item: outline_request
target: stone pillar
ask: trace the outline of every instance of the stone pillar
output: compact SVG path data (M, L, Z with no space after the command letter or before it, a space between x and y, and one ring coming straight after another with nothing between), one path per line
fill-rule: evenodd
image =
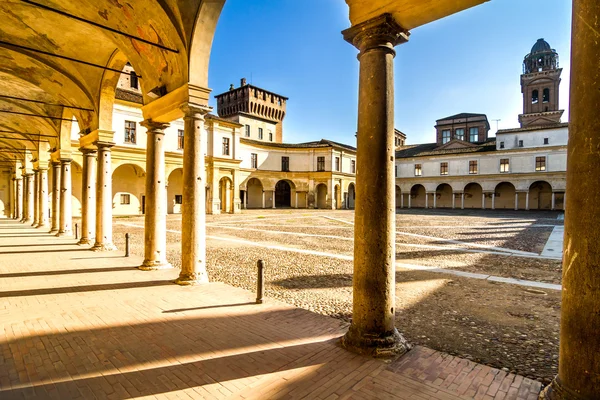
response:
M265 196L265 192L263 189L262 196L262 208L265 209L266 205L265 198L266 194Z
M275 193L276 193L274 189L272 192L272 209L275 209L276 208L275 197Z
M138 269L147 270L152 270L172 268L171 264L166 261L166 215L167 207L165 194L166 190L165 156L164 151L164 130L170 125L147 120L141 123L147 130L145 195L146 199L144 233L144 262Z
M429 208L428 203L429 193L427 192L425 192L426 197L425 201L426 199L425 204L425 208L427 209Z
M52 162L52 201L51 224L51 229L49 233L54 234L58 233L60 225L60 175L61 167L60 162Z
M595 178L600 167L600 135L596 134L600 131L600 92L597 84L600 80L598 61L600 57L600 3L596 0L574 0L573 5L569 133L567 167L568 211L565 215L562 290L559 363L558 375L542 394L542 398L553 400L585 400L598 399L600 392L600 270L600 252L597 245L600 234L600 180Z
M400 197L401 201L400 208L403 209L404 207L404 193L401 192Z
M98 151L97 157L96 202L96 226L95 243L91 250L96 251L111 251L116 250L116 246L112 242L112 211L113 205L112 182L111 148L115 143L103 142L96 143Z
M465 193L463 191L461 194L461 209L464 210L465 197Z
M361 50L358 57L360 64L357 148L356 203L354 254L353 297L353 309L352 324L341 342L347 349L365 354L386 357L405 353L410 348L395 326L395 188L394 165L394 96L393 73L394 46L407 40L408 34L393 19L389 13L344 30L344 38Z
M452 195L452 209L455 209L455 202L456 196L453 190Z
M185 123L184 128L185 141L183 163L183 189L182 240L181 273L175 283L182 285L190 285L209 282L206 267L206 197L205 185L206 178L204 132L204 116L208 112L207 108L189 105L184 105L183 110L185 114L184 119Z
M295 207L293 207L297 209L298 207L298 193L296 190L295 195Z
M408 209L412 208L411 207L411 195L409 191L408 196Z
M29 224L33 223L34 206L34 202L33 198L34 194L34 185L33 174L31 173L25 175L26 179L26 194L24 219L24 223Z
M525 209L528 210L529 210L529 192L530 191L526 192L526 204Z
M492 202L491 207L492 210L495 210L495 192L491 194L491 198Z
M35 169L32 176L33 184L33 215L32 217L33 221L31 225L34 227L37 227L39 223L39 206L40 188L39 181L40 183L39 176L39 170Z
M433 195L433 208L436 209L437 207L437 192L434 192Z
M482 210L485 210L485 193L482 193Z
M247 209L248 191L249 190L245 190L244 193L244 209Z
M20 221L23 217L23 179L21 178L16 178L15 183L16 181L16 189L15 200L16 210L14 218Z
M72 229L72 190L71 167L71 159L60 159L61 170L60 191L60 208L59 231L56 236L70 236L73 234Z
M515 192L515 210L518 210L518 192Z
M567 192L563 193L563 211L567 210L566 209L566 193Z
M551 205L551 210L555 210L555 202L556 198L555 200L556 195L555 192L552 192Z
M96 210L96 186L95 177L97 160L96 159L96 152L84 149L82 149L83 156L82 175L82 224L81 237L78 244L83 245L89 245L94 243Z
M48 169L41 166L38 170L39 189L38 210L38 223L37 227L47 229L49 225L48 216L48 210L49 206L48 197Z
M14 219L15 211L15 195L16 191L15 186L16 182L14 176L13 178L9 178L9 193L8 191L9 199L9 217L10 219Z

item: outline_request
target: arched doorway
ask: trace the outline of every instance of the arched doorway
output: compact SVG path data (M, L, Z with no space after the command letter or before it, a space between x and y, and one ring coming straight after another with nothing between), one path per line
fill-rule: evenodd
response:
M263 186L260 180L256 178L253 178L248 181L246 193L247 197L247 209L258 208L263 208Z
M530 185L529 192L529 209L548 210L552 209L552 187L548 182L544 181L537 181Z
M322 209L326 209L327 207L327 186L322 183L317 186L316 190L317 198L317 208Z
M145 171L139 166L132 164L122 164L113 171L112 178L113 200L113 215L139 215L144 213L145 203Z
M278 181L275 187L275 204L276 208L283 207L291 207L291 193L292 189L290 184L286 180Z
M233 197L232 182L230 178L226 177L222 177L219 182L219 191L220 209L222 213L233 213Z
M182 168L177 168L171 172L168 178L167 195L168 201L167 212L170 214L180 214L182 210L181 211L182 204L183 172Z
M495 191L495 198L494 203L496 209L515 209L515 196L516 188L512 183L508 182L501 182L496 186Z
M436 189L435 195L436 197L436 208L451 208L452 206L453 191L451 186L448 184L440 184Z
M426 202L426 191L423 185L418 184L411 187L410 193L410 208L425 208Z
M483 191L481 186L477 183L470 183L464 187L464 208L482 208L482 197Z
M355 207L355 202L356 196L355 191L355 187L354 183L351 183L348 187L348 208L350 209L354 209Z

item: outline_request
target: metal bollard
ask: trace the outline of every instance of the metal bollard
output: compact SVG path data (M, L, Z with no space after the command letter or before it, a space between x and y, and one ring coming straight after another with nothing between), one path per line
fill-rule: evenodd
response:
M131 234L127 233L125 235L125 257L129 257L130 255L130 235Z
M264 291L264 274L265 262L262 260L258 260L257 265L258 269L257 284L257 295L256 302L257 304L261 304L263 303Z
M75 233L74 231L75 235L75 239L78 239L78 223L75 223Z

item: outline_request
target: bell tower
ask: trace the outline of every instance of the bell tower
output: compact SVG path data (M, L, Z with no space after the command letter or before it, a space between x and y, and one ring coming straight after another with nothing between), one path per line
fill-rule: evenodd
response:
M523 95L523 114L519 115L519 121L522 127L549 125L560 123L564 110L559 110L559 88L562 70L559 66L559 55L544 39L538 39L532 48L530 53L525 56L521 78L521 87Z

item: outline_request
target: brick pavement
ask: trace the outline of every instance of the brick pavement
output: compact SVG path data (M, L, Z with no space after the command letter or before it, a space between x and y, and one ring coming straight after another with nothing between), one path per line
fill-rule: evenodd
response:
M539 383L423 347L417 347L400 359L390 364L346 352L338 346L338 339L348 327L343 322L271 300L261 305L253 305L254 294L219 282L195 287L180 287L170 282L178 275L176 270L143 272L134 268L143 261L137 257L125 258L121 253L97 254L75 245L73 239L56 238L15 222L0 220L0 399L48 398L59 399L193 398L276 399L445 399L536 399L540 389Z

